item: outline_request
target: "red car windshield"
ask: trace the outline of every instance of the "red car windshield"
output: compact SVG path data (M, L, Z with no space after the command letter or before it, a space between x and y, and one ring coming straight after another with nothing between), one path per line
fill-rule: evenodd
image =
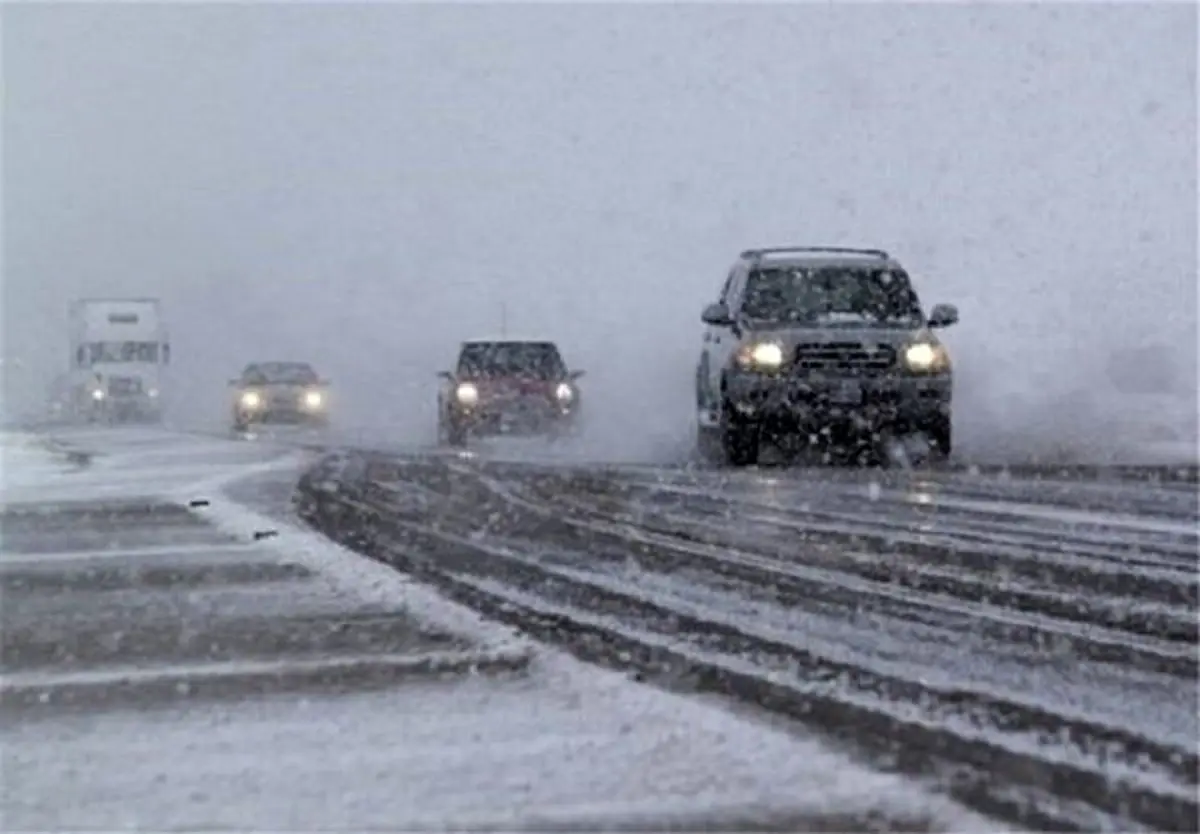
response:
M546 380L562 378L567 371L555 344L546 342L510 342L506 343L469 343L463 346L459 360L457 372L459 376L477 378L502 377L522 377Z

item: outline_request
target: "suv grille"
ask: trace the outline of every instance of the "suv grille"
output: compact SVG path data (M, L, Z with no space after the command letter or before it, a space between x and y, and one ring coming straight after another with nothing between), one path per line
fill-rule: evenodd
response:
M797 371L870 374L886 371L896 363L896 350L889 345L867 345L855 342L832 342L828 343L801 343L796 348L794 362Z

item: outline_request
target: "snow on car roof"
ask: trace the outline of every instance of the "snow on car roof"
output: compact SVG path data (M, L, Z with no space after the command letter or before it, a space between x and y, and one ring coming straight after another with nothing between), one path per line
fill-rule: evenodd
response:
M462 341L462 345L494 344L557 344L556 340L551 338L539 337L526 338L505 336L496 338L475 338Z
M853 253L784 253L763 255L758 261L759 266L862 266L867 265L881 268L896 269L902 268L900 263L893 258L882 259L876 256Z

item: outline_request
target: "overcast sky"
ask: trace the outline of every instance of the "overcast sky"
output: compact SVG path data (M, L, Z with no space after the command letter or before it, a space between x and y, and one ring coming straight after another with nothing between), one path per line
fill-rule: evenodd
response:
M569 363L586 369L598 447L625 456L657 455L687 437L702 306L712 299L738 250L758 244L835 243L886 247L907 263L925 303L958 302L963 322L947 335L959 368L961 433L975 440L1018 428L1055 443L1087 428L1086 392L1098 390L1108 351L1149 341L1163 343L1194 375L1196 342L1196 10L1193 4L950 5L578 6L249 5L6 5L3 10L5 352L23 357L39 387L66 364L66 303L80 295L159 295L169 315L181 392L176 411L198 421L224 418L226 380L253 358L308 358L336 382L345 420L367 431L432 438L435 371L449 366L458 340L498 331L504 302L510 331L559 338Z

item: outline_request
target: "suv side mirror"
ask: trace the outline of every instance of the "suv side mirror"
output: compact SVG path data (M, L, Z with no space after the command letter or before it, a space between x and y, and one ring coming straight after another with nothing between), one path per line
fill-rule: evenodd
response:
M951 304L936 304L933 308L928 318L927 325L930 328L941 328L950 326L958 322L959 318L959 313L957 307Z
M567 378L572 381L576 380L585 375L585 371L581 370L573 370L568 373Z
M707 324L717 326L727 326L733 324L733 319L727 306L722 303L717 303L707 306L702 313L701 320Z
M438 377L449 381L453 381L454 377L452 373L448 371L439 371L437 374Z
M230 387L234 387L240 384L240 379L230 379L226 384Z

